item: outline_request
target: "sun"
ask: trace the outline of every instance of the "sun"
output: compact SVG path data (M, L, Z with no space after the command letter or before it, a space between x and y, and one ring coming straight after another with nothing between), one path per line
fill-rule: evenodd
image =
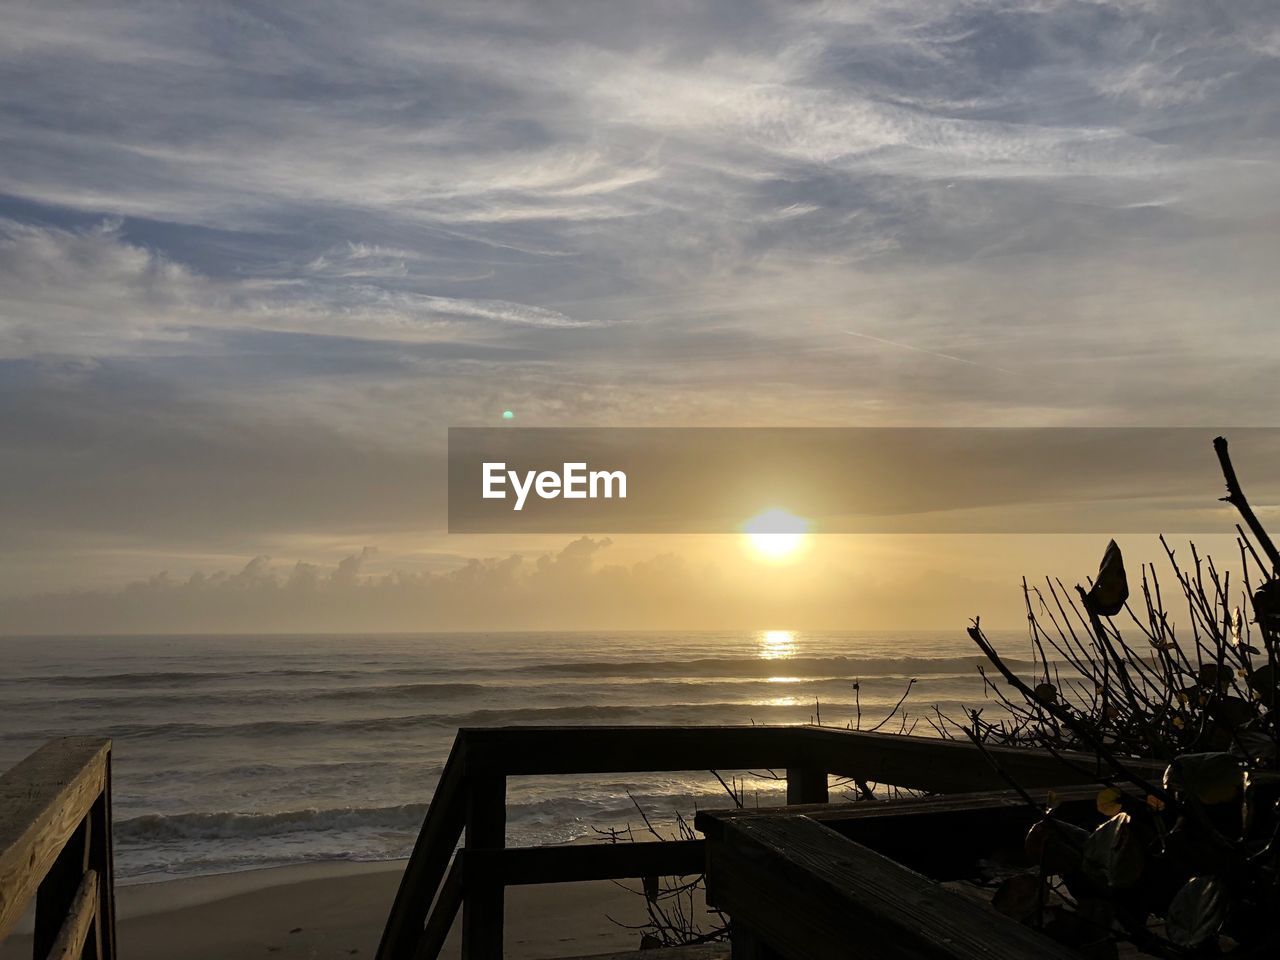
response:
M776 508L766 511L748 520L742 528L752 549L761 557L767 560L778 562L793 558L805 543L809 522L785 510Z

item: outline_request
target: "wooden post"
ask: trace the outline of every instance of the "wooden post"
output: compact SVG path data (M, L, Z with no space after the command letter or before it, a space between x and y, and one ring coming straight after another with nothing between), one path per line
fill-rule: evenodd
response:
M501 877L478 875L465 887L463 905L462 960L503 960L504 900L505 889ZM464 845L467 850L492 850L505 848L506 779L502 775L476 775L467 777L467 815Z
M822 803L828 802L828 778L825 770L808 767L796 768L788 767L786 771L787 781L787 801L788 805L797 804Z

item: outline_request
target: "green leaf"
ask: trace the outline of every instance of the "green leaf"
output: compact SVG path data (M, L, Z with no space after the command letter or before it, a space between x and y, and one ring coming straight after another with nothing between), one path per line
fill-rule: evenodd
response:
M1017 874L1006 879L997 889L992 900L992 905L998 912L1020 921L1028 921L1034 917L1039 908L1041 900L1041 883L1038 877L1030 874Z
M1164 786L1168 789L1190 794L1206 805L1210 805L1228 802L1237 798L1243 785L1243 770L1234 756L1220 752L1182 754L1170 764L1164 775Z
M1090 610L1100 616L1114 616L1122 609L1129 595L1129 589L1121 552L1115 541L1111 539L1104 553L1095 582L1086 596L1087 604Z
M1167 911L1166 921L1169 939L1178 946L1193 949L1202 945L1215 935L1225 920L1228 907L1228 898L1222 885L1213 877L1192 877L1174 896Z
M1248 685L1254 692L1260 702L1269 707L1273 706L1276 694L1276 674L1273 664L1267 664L1250 673L1247 678Z
M1256 622L1261 624L1272 625L1280 618L1280 580L1270 580L1259 587L1252 597L1252 603Z
M1255 706L1242 698L1227 695L1212 706L1211 714L1218 720L1234 728L1243 725L1253 718L1255 714Z
M1099 813L1110 818L1122 811L1121 800L1123 796L1122 791L1114 787L1108 787L1099 792L1096 799L1096 805Z
M642 878L642 883L645 899L651 902L656 901L661 893L657 876L646 876Z
M1096 829L1085 842L1083 854L1083 870L1087 877L1094 883L1114 889L1130 888L1138 881L1143 869L1145 857L1131 817L1128 813L1121 812L1112 817Z
M1231 681L1234 677L1234 672L1231 667L1224 666L1220 667L1213 663L1205 663L1199 668L1198 681L1201 686L1209 688L1229 686Z
M1064 821L1046 818L1039 821L1030 828L1024 842L1024 852L1029 862L1041 865L1045 873L1060 875L1079 870L1081 866L1083 846L1089 835L1088 831Z

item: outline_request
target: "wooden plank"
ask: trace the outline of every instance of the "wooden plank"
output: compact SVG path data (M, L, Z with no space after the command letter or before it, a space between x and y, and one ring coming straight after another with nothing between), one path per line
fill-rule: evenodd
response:
M825 769L810 767L788 767L786 771L787 804L821 804L828 802L828 776Z
M4 939L15 925L65 845L80 826L93 803L102 792L105 782L110 739L76 737L52 740L0 777L0 940Z
M460 737L455 740L404 872L375 956L377 960L400 960L413 954L421 938L428 913L462 834L466 812L462 798L464 740Z
M376 960L391 960L409 955L420 938L430 905L446 870L466 818L462 795L472 778L502 778L507 776L708 770L788 769L794 772L791 799L821 800L818 779L828 773L935 792L1005 789L1008 775L1027 787L1079 783L1099 776L1098 762L1090 756L1068 754L1062 759L1038 750L990 747L985 755L966 742L801 726L635 727L518 727L461 729L405 873ZM1131 761L1133 770L1158 779L1163 765ZM993 769L989 758L994 758L1001 770Z
M937 792L959 792L1007 788L1009 781L992 767L991 759L1025 788L1092 781L1109 772L1091 755L1066 752L1059 757L1030 748L988 747L985 756L969 742L805 726L742 726L606 726L572 727L533 726L460 729L458 736L467 743L467 772L510 776L703 770L783 769L788 767L820 769L831 774ZM1133 771L1158 780L1165 765L1146 761L1128 761Z
M532 726L461 729L458 735L467 741L467 773L500 774L511 776L730 769L782 768L805 760L804 727L744 726L596 726L566 727Z
M464 852L459 850L445 878L413 955L416 960L434 960L439 954L451 929L462 902L464 887Z
M944 814L997 809L1012 810L1027 809L1026 800L1015 790L999 790L870 801L851 801L755 808L733 808L701 810L695 815L695 827L709 837L719 837L726 821L762 816L803 815L845 833L845 827L865 821L908 820L937 817ZM1057 803L1092 802L1103 787L1099 784L1076 784L1053 788L1032 788L1026 792L1037 804L1048 805L1051 794Z
M710 838L722 837L725 823L755 816L805 815L903 865L941 881L969 877L977 860L986 857L1021 857L1026 831L1042 814L1013 790L885 801L871 801L795 807L781 807L756 811L730 810L700 812L694 825ZM1066 786L1055 790L1059 814L1087 826L1097 819L1095 803L1099 785ZM1047 800L1047 790L1034 791L1033 798L1043 805Z
M709 900L788 960L1007 960L1011 957L1036 957L1040 960L1078 960L1076 954L1025 927L951 891L806 817L750 817L726 823L722 839L709 844Z
M705 870L705 848L702 839L689 840L624 842L611 844L580 844L514 848L497 851L467 851L467 885L485 878L496 878L507 886L664 876L696 876Z
M810 727L805 734L816 763L830 773L909 788L947 793L1008 788L1011 779L1024 789L1096 781L1112 772L1092 755L1065 751L1056 756L1039 749L990 746L981 751L967 741ZM1159 782L1166 764L1150 761L1134 760L1125 762L1135 772ZM1005 776L993 768L992 761L999 765Z
M84 949L90 930L96 921L100 888L98 872L91 869L85 873L55 940L46 954L48 960L79 960Z
M502 960L504 927L504 888L499 877L481 871L465 878L463 896L462 960ZM499 851L505 847L505 777L490 775L468 775L466 787L467 812L464 850L468 855L474 852Z

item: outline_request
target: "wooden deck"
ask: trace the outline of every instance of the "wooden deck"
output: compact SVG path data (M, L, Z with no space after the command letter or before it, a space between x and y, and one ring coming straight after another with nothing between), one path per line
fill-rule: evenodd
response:
M508 849L505 843L506 780L512 776L671 771L785 770L791 814L804 816L806 836L820 828L825 842L857 843L825 823L822 805L828 802L828 776L835 775L943 794L1006 789L1011 776L1027 789L1093 782L1104 774L1094 758L1078 754L1060 758L1028 749L987 748L985 757L968 743L812 727L515 727L460 730L403 877L377 953L378 960L434 960L461 908L463 960L500 960L503 954L504 889L510 885L661 876L697 876L712 866L704 840L664 843L579 844L563 847ZM1011 815L1026 815L1025 805L1008 795L980 797L979 806L995 803ZM737 820L751 821L751 812L726 815L720 830L738 830ZM971 819L991 815L973 806L952 809L952 816ZM778 912L796 925L808 922L805 914ZM903 806L903 818L926 807ZM892 804L866 803L850 805L885 809ZM857 831L855 816L842 829ZM889 951L879 956L917 956Z
M732 917L733 960L879 960L885 958L948 960L1005 960L1031 956L1047 960L1078 960L1078 955L971 898L945 888L940 881L967 879L975 862L1010 842L1020 851L1026 830L1040 815L1012 790L910 800L700 813L696 822L707 838L708 901ZM1056 802L1094 809L1097 784L1056 788ZM1038 801L1048 803L1047 791L1039 791Z
M1088 801L1101 774L1090 756L1056 757L1031 751L991 748L981 753L965 743L809 727L525 727L460 729L404 872L377 953L378 960L435 960L460 910L463 960L501 960L506 887L606 879L707 876L709 901L731 916L733 960L830 960L862 957L947 960L976 960L1027 955L1062 960L1054 945L932 883L963 871L998 832L1018 837L1034 811L1005 788L1010 776L1029 790L1052 787L1067 801ZM110 793L110 740L73 738L52 741L0 778L0 940L30 905L35 904L34 958L115 960ZM704 838L672 842L596 843L513 849L506 847L507 778L521 776L784 769L788 805L774 809L702 811L695 821ZM930 792L928 800L828 803L830 775ZM710 944L677 951L645 951L645 960L724 960L726 945Z

